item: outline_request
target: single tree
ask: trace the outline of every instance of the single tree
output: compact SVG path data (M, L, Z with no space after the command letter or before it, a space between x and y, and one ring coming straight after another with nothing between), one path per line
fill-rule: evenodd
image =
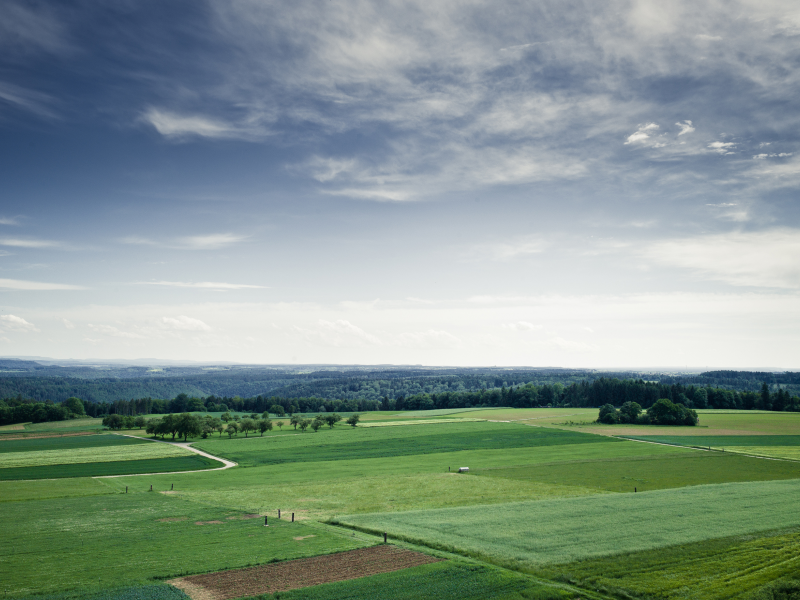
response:
M272 421L269 419L263 419L258 422L258 428L261 433L262 438L265 431L271 431L273 427Z
M314 432L317 432L321 426L325 423L324 422L321 418L316 418L311 422L310 426Z
M360 419L360 415L356 413L352 415L348 418L346 422L354 428L356 427Z
M186 412L181 414L177 419L177 432L179 436L183 436L185 442L188 441L188 437L190 436L194 437L202 434L202 426L201 419L190 413Z
M642 411L642 407L638 403L629 401L623 404L619 411L620 415L620 421L624 423L635 423L639 415Z
M283 417L286 414L283 406L279 404L274 404L269 408L269 412L277 416Z
M75 397L69 397L63 404L68 410L72 414L78 416L85 416L85 408L83 402L79 398Z
M219 432L220 438L224 430L225 426L221 420L220 418L213 418L211 421L211 425L213 430Z
M329 428L333 428L336 423L342 420L342 417L335 412L324 416L324 422L328 424Z
M298 425L302 420L301 416L296 413L291 416L290 424L293 425L295 430L296 430Z
M282 426L285 424L284 421L280 420L276 422L275 425L278 426L281 431L282 431Z
M248 431L255 431L257 428L256 424L254 420L250 418L246 418L241 420L239 424L240 429L245 433L246 437L248 437Z
M124 422L122 416L117 414L110 414L103 418L102 425L112 430L120 430L123 426Z
M143 429L146 425L146 421L145 417L140 415L140 416L135 417L134 422L135 427L139 429Z
M135 420L133 416L128 415L123 417L123 426L127 429L132 429L135 425Z
M312 421L309 419L302 419L299 421L299 425L301 429L301 431L305 432L307 428L311 425Z
M229 422L226 428L226 432L228 433L229 437L230 438L234 435L238 433L239 429L239 425L235 422Z
M619 423L620 417L619 412L610 404L606 404L600 408L599 413L598 422L608 424L612 424Z
M220 417L222 421L226 423L226 424L232 420L232 416L229 412L225 412Z

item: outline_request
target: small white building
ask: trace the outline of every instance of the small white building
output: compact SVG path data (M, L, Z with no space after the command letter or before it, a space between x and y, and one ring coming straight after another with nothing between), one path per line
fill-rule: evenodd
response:
M460 473L464 473L469 472L469 468L467 467L462 467L457 471Z

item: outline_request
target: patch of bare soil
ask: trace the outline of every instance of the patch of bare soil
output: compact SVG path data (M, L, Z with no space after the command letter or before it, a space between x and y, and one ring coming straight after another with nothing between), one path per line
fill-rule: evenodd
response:
M389 545L379 545L371 547L333 554L288 561L261 566L186 577L169 581L173 585L183 590L194 600L225 600L262 594L267 594L363 577L376 574L395 571L443 560L439 558Z
M261 518L261 515L257 514L246 514L241 516L241 519L244 520L252 519Z
M185 521L189 518L187 517L184 516L180 517L173 517L157 519L158 522L176 522Z
M223 524L223 522L218 520L213 520L209 521L199 521L195 522L195 525L219 524Z
M297 541L301 541L305 539L316 537L314 534L310 534L312 535L303 536L293 537L293 539Z

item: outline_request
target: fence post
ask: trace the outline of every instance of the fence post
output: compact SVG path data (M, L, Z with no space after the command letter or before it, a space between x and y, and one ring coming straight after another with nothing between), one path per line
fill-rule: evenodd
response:
M268 518L269 517L265 516L265 521L264 526L268 526Z
M291 521L294 522L295 516L294 512L292 513L292 517Z
M383 533L384 543L387 543L387 533L385 532Z
M278 517L280 520L281 516L281 509L278 509Z

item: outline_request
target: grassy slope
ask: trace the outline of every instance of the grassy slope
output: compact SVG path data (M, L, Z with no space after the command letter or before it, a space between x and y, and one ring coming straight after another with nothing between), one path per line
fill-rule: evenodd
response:
M566 562L624 552L639 551L733 535L741 535L773 528L800 525L795 499L800 491L800 480L772 482L719 484L632 494L616 494L534 502L514 503L490 507L470 507L387 514L357 515L339 518L340 522L374 531L387 531L391 535L494 560L511 566L530 568L541 565Z
M0 455L0 470L15 467L29 467L53 465L80 464L94 462L112 462L186 456L191 456L192 452L181 447L170 444L152 442L148 444L125 445L119 446L107 446L100 450L94 447L52 450L38 450L27 452L13 452Z
M275 521L266 529L262 519L227 519L241 514L224 509L204 506L156 493L135 494L5 503L0 514L0 562L3 566L3 589L12 597L35 591L41 593L96 587L128 585L158 578L265 563L277 559L289 559L357 548L366 544L358 538L298 523ZM221 524L198 525L194 523L218 520ZM163 522L159 519L184 517L181 521ZM292 538L308 535L316 536L298 542Z

